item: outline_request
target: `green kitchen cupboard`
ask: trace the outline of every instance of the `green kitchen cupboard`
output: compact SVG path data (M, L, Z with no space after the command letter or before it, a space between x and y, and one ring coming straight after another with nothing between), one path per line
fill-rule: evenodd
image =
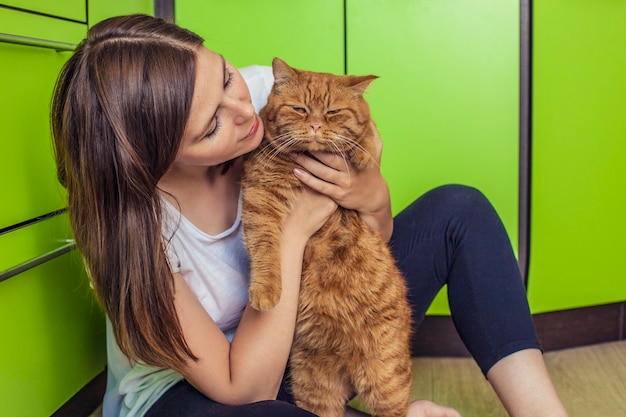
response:
M390 2L375 0L347 0L347 69L349 73L380 75L379 79L374 82L367 97L385 145L382 168L390 187L394 212L398 212L421 194L437 186L450 183L464 184L478 188L489 198L502 218L514 248L517 248L518 231L519 131L519 2L511 0L469 0L447 1L401 0ZM431 314L447 314L447 302L441 293L430 310Z
M626 251L626 223L624 219L626 199L626 3L622 1L595 2L589 1L543 0L533 4L533 95L531 227L530 239L529 298L534 313L626 301L626 274L622 260Z

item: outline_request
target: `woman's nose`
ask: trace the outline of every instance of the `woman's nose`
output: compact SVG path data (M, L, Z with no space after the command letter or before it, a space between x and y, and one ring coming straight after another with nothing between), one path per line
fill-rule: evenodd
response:
M236 124L248 122L255 112L253 105L249 99L245 99L233 98L232 97L227 100L229 101L228 106L233 113L235 122Z

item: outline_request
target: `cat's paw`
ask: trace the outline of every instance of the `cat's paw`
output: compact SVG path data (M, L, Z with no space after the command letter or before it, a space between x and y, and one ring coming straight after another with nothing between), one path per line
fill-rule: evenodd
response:
M268 288L266 287L260 288L251 284L250 289L249 298L251 306L255 309L261 311L266 311L270 310L275 307L278 303L280 299L280 289Z

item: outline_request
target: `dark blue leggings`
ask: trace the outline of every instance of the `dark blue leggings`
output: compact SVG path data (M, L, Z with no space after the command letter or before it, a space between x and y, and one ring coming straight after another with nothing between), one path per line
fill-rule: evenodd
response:
M528 348L540 348L526 298L525 288L507 234L493 207L479 191L466 186L450 185L432 190L421 197L395 217L393 234L390 245L399 267L407 279L415 326L419 325L434 297L443 286L447 284L449 301L453 321L463 341L485 375L496 362L509 354ZM225 406L214 402L198 392L186 382L182 381L167 391L147 413L148 417L167 416L171 417L248 416L294 416L311 417L311 413L293 406L287 382L282 385L278 400L239 406Z
M438 291L447 284L449 304L453 321L463 341L485 375L496 362L509 354L528 348L540 348L526 298L526 293L518 265L503 224L492 206L480 192L473 188L455 185L448 185L433 190L424 195L396 216L394 220L394 230L390 245L399 267L406 277L415 326L419 326L428 308Z

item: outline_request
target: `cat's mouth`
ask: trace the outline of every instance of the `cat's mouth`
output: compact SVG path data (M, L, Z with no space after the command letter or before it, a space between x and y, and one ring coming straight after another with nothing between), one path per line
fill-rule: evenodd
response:
M323 152L330 153L341 154L345 153L345 150L336 146L332 146L329 142L315 141L310 141L299 145L301 146L295 145L290 149L290 152L301 152L305 153L316 152Z

